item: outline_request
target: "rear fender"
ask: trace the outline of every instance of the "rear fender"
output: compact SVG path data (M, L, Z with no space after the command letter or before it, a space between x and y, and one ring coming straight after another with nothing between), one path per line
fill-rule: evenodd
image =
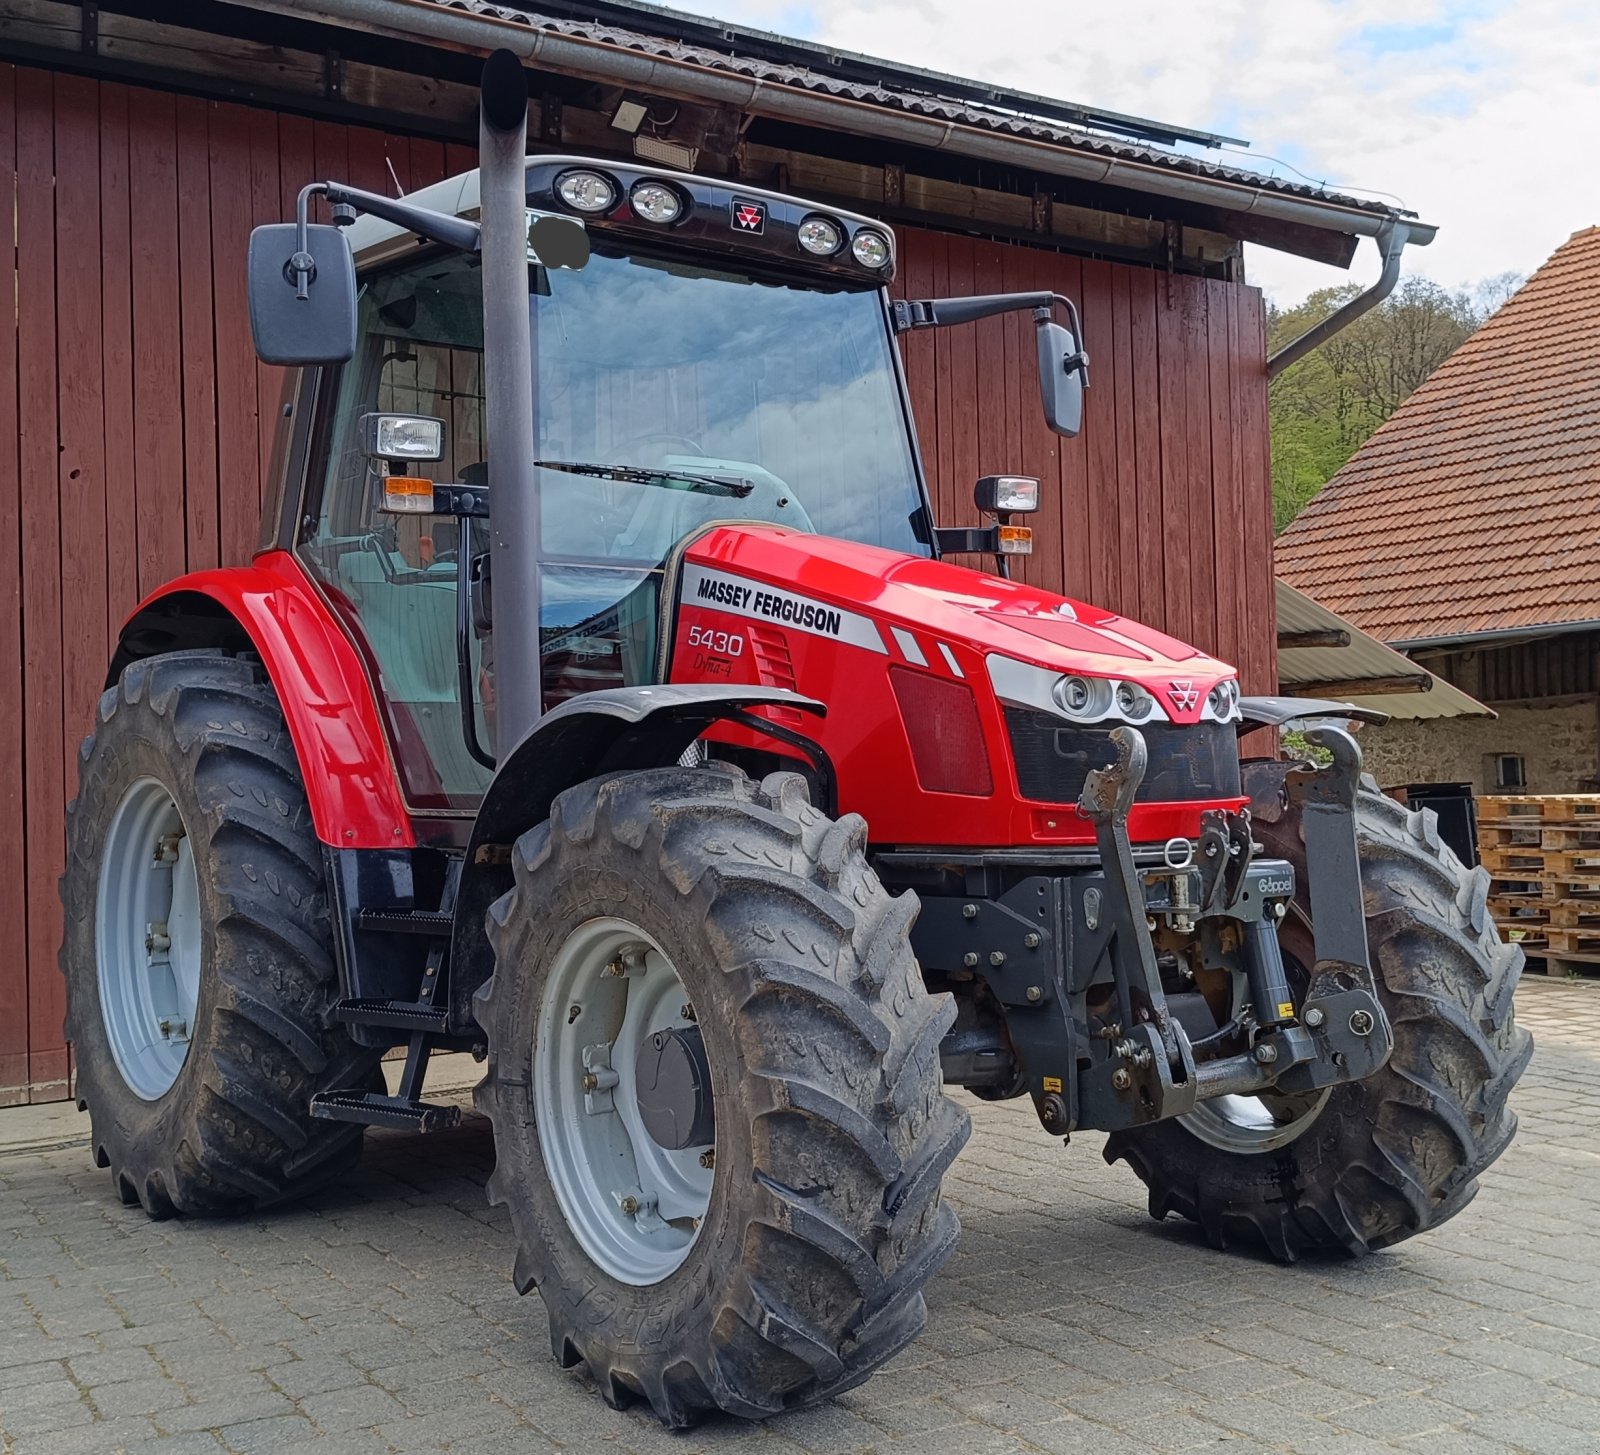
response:
M130 662L163 652L207 647L233 651L252 650L261 660L279 699L297 756L317 836L324 844L343 849L390 849L414 847L415 838L365 667L357 650L296 561L286 551L263 552L250 566L206 571L178 578L143 600L123 628L107 679L111 686Z
M669 766L679 761L692 743L711 726L751 708L778 706L824 715L825 705L788 690L755 686L667 685L594 691L571 699L544 716L504 759L484 797L471 836L455 907L450 960L451 1025L458 1030L473 1026L472 996L492 973L492 952L484 929L488 906L512 885L512 847L520 835L548 818L555 798L568 787L604 774Z

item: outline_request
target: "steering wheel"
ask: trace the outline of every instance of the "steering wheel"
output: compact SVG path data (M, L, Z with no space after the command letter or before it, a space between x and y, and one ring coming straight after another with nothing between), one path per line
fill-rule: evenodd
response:
M635 455L636 448L658 446L668 446L662 453L684 453L705 457L708 453L699 443L683 435L664 431L655 431L636 435L617 448L616 452L625 464L643 464ZM670 447L683 447L678 450Z

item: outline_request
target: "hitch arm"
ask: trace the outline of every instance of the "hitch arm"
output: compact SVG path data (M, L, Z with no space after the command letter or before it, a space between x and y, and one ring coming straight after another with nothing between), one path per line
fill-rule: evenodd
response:
M1144 893L1127 834L1127 816L1147 770L1148 754L1143 736L1135 728L1117 727L1110 735L1118 756L1110 766L1089 772L1078 803L1078 811L1093 824L1108 888L1108 906L1117 938L1136 970L1141 991L1170 1064L1177 1070L1185 1063L1168 1013L1152 942L1144 923ZM1119 1009L1125 1026L1134 1025L1136 1017L1127 982L1118 976Z

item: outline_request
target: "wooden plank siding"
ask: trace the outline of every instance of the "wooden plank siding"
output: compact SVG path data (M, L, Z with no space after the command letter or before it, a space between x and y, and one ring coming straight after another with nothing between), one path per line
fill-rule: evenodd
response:
M1042 425L1028 315L904 336L902 343L926 469L941 525L977 524L971 485L982 474L1020 472L1042 478L1044 507L1035 519L1035 553L1019 564L1019 577L1142 620L1240 666L1247 692L1276 688L1263 312L1258 291L1233 284L913 229L901 229L897 297L1047 288L1078 301L1092 370L1083 432L1071 441L1054 436Z
M254 543L282 380L251 353L242 263L250 227L291 216L295 191L314 176L334 174L377 191L413 190L473 165L468 148L147 89L0 64L0 217L10 223L0 293L0 730L16 748L0 784L0 916L26 948L0 962L0 1103L64 1097L69 1075L57 958L63 813L117 628L142 593L180 572L246 561ZM1049 288L1079 300L1093 364L1084 435L1063 442L1040 423L1031 324L1026 314L905 338L906 374L940 523L976 524L970 489L979 474L1021 470L1045 482L1035 555L1021 563L1020 576L1138 617L1240 664L1250 691L1275 685L1263 309L1254 289L949 233L903 229L897 294L918 296Z

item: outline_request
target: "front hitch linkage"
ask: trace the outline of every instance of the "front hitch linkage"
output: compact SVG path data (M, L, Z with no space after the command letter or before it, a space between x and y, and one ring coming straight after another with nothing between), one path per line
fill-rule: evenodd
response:
M1089 774L1078 803L1079 812L1094 825L1106 883L1106 912L1115 929L1113 959L1121 1035L1110 1058L1086 1067L1080 1079L1080 1122L1110 1128L1183 1114L1199 1099L1264 1090L1301 1091L1364 1077L1381 1067L1393 1046L1389 1025L1375 994L1365 933L1355 823L1361 753L1350 734L1333 727L1312 728L1306 738L1334 755L1329 767L1289 774L1286 787L1291 803L1300 809L1307 851L1316 957L1305 999L1296 1010L1285 972L1275 924L1262 917L1246 922L1245 963L1255 1023L1263 1033L1248 1052L1196 1064L1188 1037L1168 1010L1146 918L1144 887L1128 839L1127 818L1147 768L1147 748L1138 730L1120 726L1111 733L1116 761ZM1204 878L1203 914L1227 913L1248 868L1252 849L1248 814L1207 814L1200 853L1210 846L1222 865Z

